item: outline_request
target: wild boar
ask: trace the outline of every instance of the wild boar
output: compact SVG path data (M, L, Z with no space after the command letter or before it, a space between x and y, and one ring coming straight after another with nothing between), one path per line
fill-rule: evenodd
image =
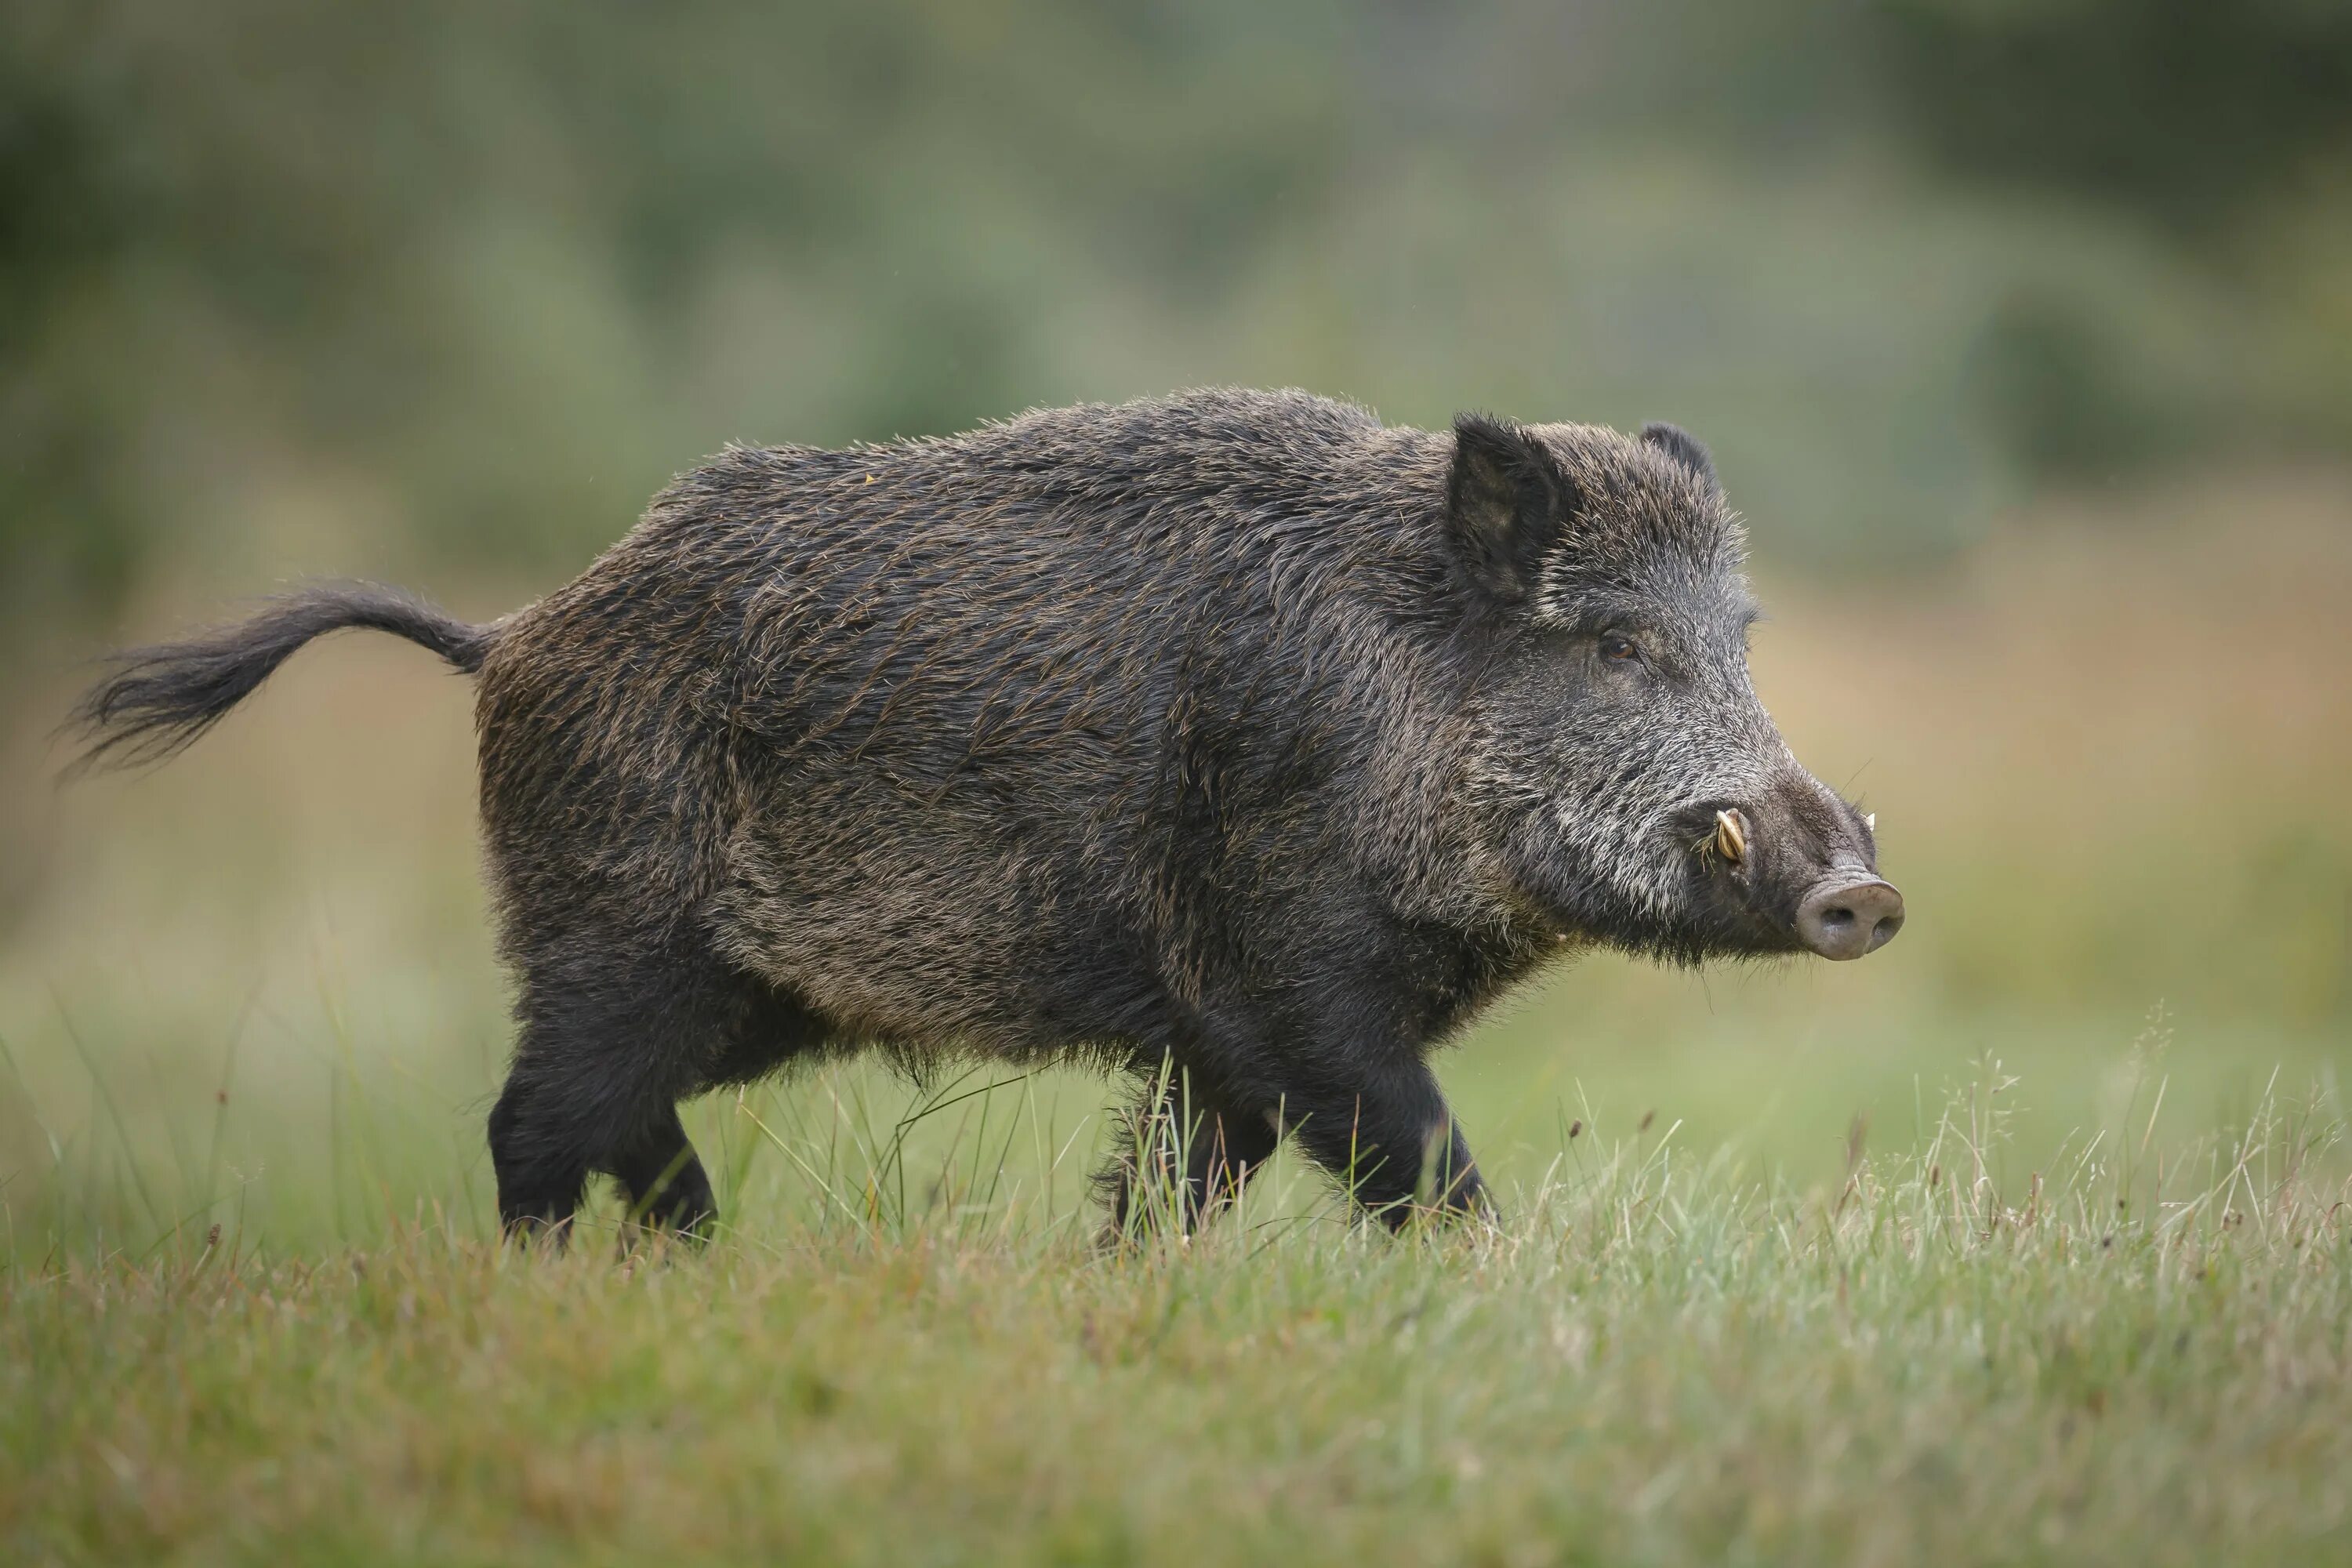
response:
M1443 433L1385 426L1367 410L1297 392L1219 391L1034 412L961 436L846 448L733 447L669 485L635 530L567 586L490 626L472 626L383 587L313 585L227 630L127 654L77 710L98 762L153 761L189 744L311 637L354 626L407 637L477 679L481 815L520 1035L488 1134L506 1227L566 1226L593 1173L611 1173L654 1220L698 1230L715 1213L710 1186L676 1114L681 1097L871 1046L918 1066L954 1056L1097 1062L1138 1080L1145 1141L1106 1173L1121 1226L1158 1123L1186 1226L1219 1209L1287 1132L1383 1220L1484 1205L1477 1169L1429 1066L1431 1053L1495 996L1567 949L1598 944L1675 963L1782 952L1858 958L1901 926L1902 898L1876 871L1873 823L1796 763L1750 685L1742 531L1698 443L1673 426L1526 426L1465 413Z

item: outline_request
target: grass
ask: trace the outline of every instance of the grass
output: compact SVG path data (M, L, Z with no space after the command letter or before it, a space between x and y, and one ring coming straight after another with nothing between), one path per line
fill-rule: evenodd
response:
M311 654L170 772L54 791L35 736L63 706L63 686L0 751L0 1562L675 1562L2314 1563L2352 1556L2352 1154L2341 1137L2352 1039L2352 622L2342 490L2220 486L2098 515L2032 518L1947 579L1866 593L1771 584L1758 677L1800 756L1871 805L1914 915L1901 940L1866 963L1676 975L1596 959L1517 996L1439 1065L1507 1216L1491 1231L1368 1236L1288 1152L1239 1215L1185 1246L1097 1253L1084 1180L1110 1135L1105 1088L1068 1075L947 1074L926 1089L847 1068L688 1107L729 1228L698 1252L644 1241L601 1194L580 1246L556 1258L497 1247L481 1128L509 1034L474 868L463 695L410 650L353 638Z
M1731 1160L1681 1160L1659 1126L1608 1142L1586 1126L1498 1227L1386 1239L1350 1223L1317 1181L1279 1167L1241 1215L1190 1242L1102 1253L1053 1179L1057 1152L1019 1084L962 1102L998 1105L994 1137L973 1116L925 1155L821 1082L736 1112L765 1123L726 1171L737 1226L700 1250L592 1226L562 1258L502 1249L442 1215L399 1221L360 1247L280 1249L227 1228L182 1229L147 1255L18 1257L0 1292L0 1539L15 1562L470 1562L1163 1563L2323 1562L2352 1551L2352 1187L2342 1180L2337 1121L2263 1102L2251 1124L2159 1166L2126 1139L2084 1148L2015 1184L1998 1179L2007 1080L1990 1064L1912 1154L1871 1157L1857 1139L1844 1181L1812 1194L1746 1178Z

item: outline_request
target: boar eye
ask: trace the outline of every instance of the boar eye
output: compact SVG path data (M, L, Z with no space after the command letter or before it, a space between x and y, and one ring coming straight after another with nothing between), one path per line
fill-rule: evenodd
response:
M1604 659L1612 662L1630 662L1640 659L1641 651L1637 645L1629 638L1618 634L1610 633L1601 635L1599 640L1599 652Z

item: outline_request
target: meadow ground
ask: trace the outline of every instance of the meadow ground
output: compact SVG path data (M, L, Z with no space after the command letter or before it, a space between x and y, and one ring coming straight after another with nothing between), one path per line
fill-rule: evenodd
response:
M515 1256L431 1223L357 1247L236 1255L228 1241L18 1275L0 1297L0 1449L10 1470L0 1530L14 1562L1469 1563L2342 1562L2352 1550L2347 1194L2289 1169L2317 1125L2276 1123L2172 1189L2183 1208L2093 1168L2005 1194L1977 1175L1964 1111L1925 1161L1861 1161L1851 1184L1811 1198L1674 1164L1652 1139L1573 1159L1498 1232L1386 1241L1314 1210L1231 1225L1188 1246L1107 1258L1003 1194L958 1188L907 1222L847 1182L793 1231L753 1231L687 1257L591 1235L563 1259Z
M1353 1227L1316 1177L1286 1158L1241 1215L1188 1246L1097 1253L1083 1177L1109 1134L1103 1086L1070 1076L946 1075L926 1089L851 1068L692 1107L729 1228L699 1252L630 1245L608 1194L570 1256L517 1256L492 1244L481 1126L506 1035L473 867L465 692L413 649L352 638L310 654L194 754L158 775L53 789L39 733L68 688L26 701L0 772L8 920L0 941L0 1561L1025 1562L2325 1562L2352 1559L2352 1214L2339 1081L2351 1058L2352 539L2340 483L2190 489L2073 515L2037 512L1928 586L1767 584L1758 682L1801 757L1879 811L1886 863L1914 910L1903 939L1865 963L1675 975L1594 957L1513 1000L1441 1064L1507 1215L1499 1229L1387 1240Z

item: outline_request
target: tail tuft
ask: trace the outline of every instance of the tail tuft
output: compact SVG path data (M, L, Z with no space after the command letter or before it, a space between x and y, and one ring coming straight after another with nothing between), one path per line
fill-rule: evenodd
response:
M204 735L299 648L318 636L352 627L390 632L433 650L466 674L478 670L490 639L489 629L458 622L425 601L397 590L366 584L320 584L271 600L260 613L240 624L175 642L127 650L111 658L112 671L80 699L68 722L89 742L74 771L152 764L175 756Z

